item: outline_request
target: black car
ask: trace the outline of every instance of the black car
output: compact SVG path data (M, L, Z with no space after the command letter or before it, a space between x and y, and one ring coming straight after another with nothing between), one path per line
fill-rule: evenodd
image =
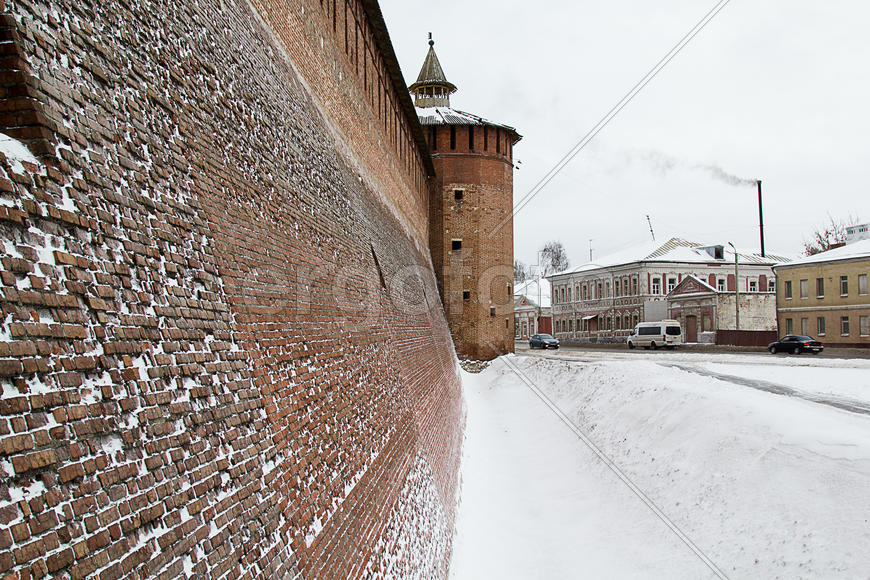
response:
M557 349L559 348L559 340L548 334L535 334L529 340L529 345L530 349L539 348L546 349L550 348Z
M788 335L775 342L769 344L768 349L771 355L781 351L796 354L800 354L804 352L811 352L818 355L824 348L823 344L809 336L799 335Z

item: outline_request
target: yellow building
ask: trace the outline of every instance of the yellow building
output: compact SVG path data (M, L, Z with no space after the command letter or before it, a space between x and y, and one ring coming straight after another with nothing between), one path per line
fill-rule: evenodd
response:
M870 296L868 292L868 275L870 271L870 240L861 240L835 249L774 267L777 280L777 316L780 335L797 334L813 336L830 346L855 346L870 347Z

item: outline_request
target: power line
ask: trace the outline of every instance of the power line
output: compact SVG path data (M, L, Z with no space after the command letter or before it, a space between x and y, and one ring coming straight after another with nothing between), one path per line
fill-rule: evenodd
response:
M671 49L658 63L650 69L642 79L635 84L617 104L613 106L595 126L570 150L555 165L516 205L511 216L499 223L489 235L494 236L508 223L569 164L571 160L593 140L625 106L627 106L642 89L657 76L666 65L681 52L684 47L699 33L728 4L731 0L719 0L715 6L687 33Z
M660 520L721 580L728 580L726 575L653 501L647 494L636 485L584 432L580 430L560 408L508 357L500 358L540 400L587 446Z

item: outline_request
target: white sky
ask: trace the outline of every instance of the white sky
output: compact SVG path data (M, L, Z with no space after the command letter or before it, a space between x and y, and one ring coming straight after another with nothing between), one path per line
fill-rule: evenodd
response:
M870 20L870 3L858 0L813 1L805 0L734 0L515 218L515 256L530 264L546 241L557 238L566 246L572 266L588 261L590 237L596 257L649 238L646 214L651 218L657 240L674 235L701 242L728 243L756 252L759 245L756 187L726 185L698 167L714 165L737 177L763 180L766 251L798 254L803 240L831 217L870 219L870 38L865 27ZM448 79L460 88L451 98L452 107L516 127L524 139L516 146L515 201L524 196L716 2L712 0L581 0L544 2L534 7L521 0L380 0L381 5L406 81L414 82L427 52L427 32L434 32L435 47Z

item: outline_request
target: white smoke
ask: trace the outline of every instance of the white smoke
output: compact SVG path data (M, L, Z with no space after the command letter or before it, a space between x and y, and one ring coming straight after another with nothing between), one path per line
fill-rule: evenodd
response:
M708 173L710 177L718 181L734 186L740 186L755 185L759 180L755 179L738 177L713 164L706 164L694 163L676 158L658 151L646 151L639 153L627 153L629 159L638 158L662 174L681 168L703 171Z

